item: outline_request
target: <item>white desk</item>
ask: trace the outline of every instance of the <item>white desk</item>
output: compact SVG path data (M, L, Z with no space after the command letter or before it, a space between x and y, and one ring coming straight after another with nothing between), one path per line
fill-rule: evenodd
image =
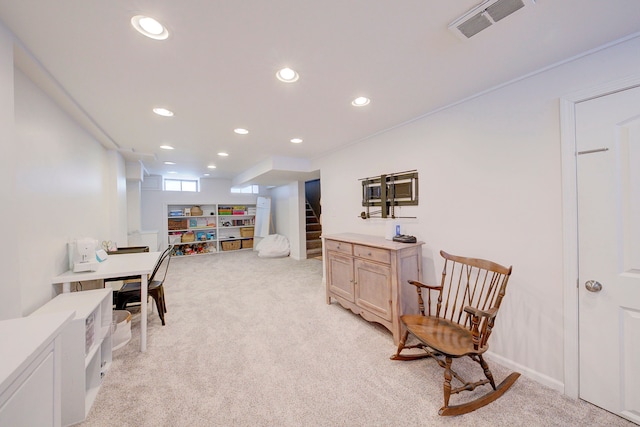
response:
M148 286L148 282L147 275L151 274L162 252L147 252L145 253L135 253L111 255L104 262L100 263L97 270L92 272L81 272L75 273L70 270L53 278L52 284L63 284L63 292L70 292L70 282L94 280L141 275L141 308L141 352L146 351L147 326L147 304L143 303L147 300Z

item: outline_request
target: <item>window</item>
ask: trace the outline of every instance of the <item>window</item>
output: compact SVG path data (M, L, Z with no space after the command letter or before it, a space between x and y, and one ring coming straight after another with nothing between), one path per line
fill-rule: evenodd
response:
M198 180L191 180L169 179L164 179L164 191L174 191L197 192L198 190Z
M248 185L250 186L242 187L232 187L231 189L231 193L235 193L254 194L259 194L259 186L257 185Z

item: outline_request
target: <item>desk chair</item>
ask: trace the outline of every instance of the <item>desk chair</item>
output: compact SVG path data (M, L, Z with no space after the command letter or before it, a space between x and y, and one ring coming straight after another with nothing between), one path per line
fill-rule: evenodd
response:
M148 295L154 299L159 316L163 325L165 325L165 320L164 315L167 311L164 294L164 283L168 269L174 245L170 245L160 256L151 276L148 278ZM114 292L115 305L117 310L125 310L128 304L133 303L140 302L141 283L138 276L138 281L130 280L126 281L120 290Z

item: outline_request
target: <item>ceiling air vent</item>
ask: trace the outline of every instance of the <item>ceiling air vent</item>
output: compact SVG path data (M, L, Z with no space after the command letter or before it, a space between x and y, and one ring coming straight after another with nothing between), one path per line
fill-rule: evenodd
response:
M467 39L473 36L525 6L525 0L488 0L478 5L450 24L449 28L462 38Z

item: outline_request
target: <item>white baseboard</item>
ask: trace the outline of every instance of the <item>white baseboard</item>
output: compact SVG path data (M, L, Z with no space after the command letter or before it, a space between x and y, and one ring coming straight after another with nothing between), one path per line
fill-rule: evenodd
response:
M486 354L487 358L491 359L503 366L515 371L519 372L523 375L540 383L564 394L564 383L555 379L519 364L489 351Z

